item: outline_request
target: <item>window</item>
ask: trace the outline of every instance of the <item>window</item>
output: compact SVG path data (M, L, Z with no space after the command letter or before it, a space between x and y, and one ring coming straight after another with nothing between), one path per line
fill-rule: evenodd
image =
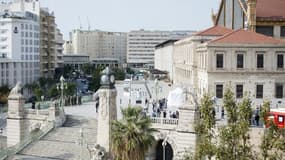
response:
M277 67L278 69L283 68L284 68L284 55L282 54L278 54L277 57Z
M256 85L256 98L263 98L263 85Z
M244 55L242 54L237 54L237 68L244 68Z
M283 123L284 121L284 116L280 115L278 115L278 121L279 123Z
M216 97L219 98L223 98L223 85L219 85L221 84L217 85L216 86Z
M242 98L243 96L243 85L236 85L236 98Z
M217 54L216 57L216 68L223 68L223 54Z
M263 68L264 66L264 55L262 54L257 54L257 68Z
M283 98L283 84L276 84L275 94L276 98Z
M256 26L256 32L259 33L260 33L267 36L271 36L272 38L273 34L273 26Z
M285 37L285 26L281 26L280 31L280 35L281 37Z

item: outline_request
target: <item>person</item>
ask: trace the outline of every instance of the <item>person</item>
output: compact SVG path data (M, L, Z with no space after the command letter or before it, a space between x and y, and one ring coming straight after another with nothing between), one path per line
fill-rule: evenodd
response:
M224 119L224 107L222 107L221 114L221 118Z
M163 111L163 118L166 118L166 111Z
M260 117L258 113L257 112L255 116L256 126L259 126L259 119Z

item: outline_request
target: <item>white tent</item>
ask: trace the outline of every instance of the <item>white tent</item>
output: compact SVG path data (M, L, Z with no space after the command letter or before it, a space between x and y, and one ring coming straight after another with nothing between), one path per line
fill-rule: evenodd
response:
M183 94L183 89L179 88L178 88L174 89L175 90L169 92L167 100L167 105L169 110L174 111L178 109L178 107L182 106L184 104L185 100L185 94Z

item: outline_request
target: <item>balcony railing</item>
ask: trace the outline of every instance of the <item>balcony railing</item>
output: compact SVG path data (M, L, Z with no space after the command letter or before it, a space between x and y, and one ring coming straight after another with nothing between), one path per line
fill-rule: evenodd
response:
M152 123L161 124L174 125L178 125L178 119L174 118L163 118L151 117L151 119Z

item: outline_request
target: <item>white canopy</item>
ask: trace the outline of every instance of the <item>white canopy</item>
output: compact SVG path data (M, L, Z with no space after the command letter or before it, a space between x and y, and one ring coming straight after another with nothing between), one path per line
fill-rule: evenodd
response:
M169 110L177 110L178 108L179 107L183 105L185 101L185 95L183 93L183 89L179 88L178 88L174 89L175 90L169 92L167 100L167 105Z

